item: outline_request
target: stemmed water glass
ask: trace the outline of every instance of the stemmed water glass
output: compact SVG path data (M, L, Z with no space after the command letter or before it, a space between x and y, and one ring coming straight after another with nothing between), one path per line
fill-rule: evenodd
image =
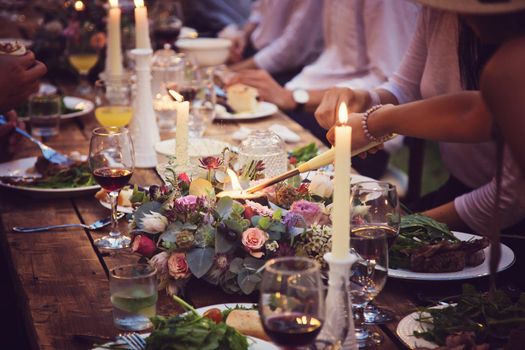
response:
M322 327L325 316L325 306L323 288L319 264L311 259L297 257L284 257L270 260L266 263L260 286L259 312L265 331L274 343L286 349L301 349L313 344Z
M117 203L120 190L128 183L132 175L134 168L134 153L133 144L129 132L126 128L112 127L102 127L93 130L90 144L89 165L96 181L102 188L109 192L109 196L111 204L112 218L111 230L109 234L95 241L95 245L101 248L110 249L121 249L130 246L130 238L121 234L118 228L117 211Z
M114 77L104 80L98 80L95 84L95 101L96 105L95 114L97 121L103 126L124 127L130 123L133 115L131 104L132 94L130 82L126 78L120 77Z
M352 302L355 312L355 334L359 347L365 347L377 345L382 342L382 337L379 333L371 331L364 326L364 309L382 290L386 282L388 271L388 250L387 237L383 230L377 229L369 229L371 230L352 231L351 238L351 251L358 259L352 266L350 281L350 290L352 297Z
M67 57L72 66L79 72L81 80L76 92L82 95L89 95L93 90L87 81L87 75L91 69L97 62L100 49L100 45L97 32L94 24L89 22L81 22L81 28L71 35L67 36Z
M352 231L358 231L374 229L383 231L387 237L389 248L392 244L399 233L400 218L399 203L397 193L395 186L385 182L367 181L357 183L352 186ZM365 323L370 324L377 324L384 323L394 320L393 314L387 310L379 309L370 303L365 310Z

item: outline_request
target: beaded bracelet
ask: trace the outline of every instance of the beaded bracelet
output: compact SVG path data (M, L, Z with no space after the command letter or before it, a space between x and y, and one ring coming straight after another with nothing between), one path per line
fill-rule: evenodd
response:
M362 120L361 122L363 130L365 135L369 141L374 142L383 143L389 140L392 136L392 134L390 134L380 137L376 137L371 134L368 127L368 119L371 114L383 107L383 105L382 104L378 104L368 109L362 116Z

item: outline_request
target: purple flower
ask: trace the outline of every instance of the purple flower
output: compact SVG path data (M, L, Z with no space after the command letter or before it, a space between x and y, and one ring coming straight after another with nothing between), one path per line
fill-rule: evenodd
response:
M322 214L321 208L318 204L310 202L306 200L300 200L293 203L289 212L301 215L304 219L305 223L309 226L317 222Z
M221 166L223 162L222 161L219 157L207 156L209 157L204 157L200 159L199 160L200 164L199 167L200 167L207 170L212 170L217 169Z
M305 227L306 225L305 221L302 215L293 212L289 212L284 216L283 223L287 228L289 230L294 227Z

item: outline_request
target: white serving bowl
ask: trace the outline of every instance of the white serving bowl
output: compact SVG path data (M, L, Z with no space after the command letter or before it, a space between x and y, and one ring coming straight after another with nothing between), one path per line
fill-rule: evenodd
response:
M213 66L225 63L229 56L229 50L232 44L231 40L220 38L196 38L194 39L188 38L176 40L176 46L184 53L194 59L199 66Z

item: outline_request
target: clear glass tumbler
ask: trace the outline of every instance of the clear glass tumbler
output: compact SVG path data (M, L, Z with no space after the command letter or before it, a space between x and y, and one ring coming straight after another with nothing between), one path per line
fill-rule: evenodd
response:
M55 93L45 93L39 92L39 93L32 95L29 100L29 111L32 134L38 137L49 137L57 135L59 133L59 129L61 112L61 100L59 95Z
M139 331L147 329L152 326L150 318L156 315L156 304L158 295L157 290L156 269L147 264L130 264L116 267L110 271L110 288L111 302L113 306L113 317L115 326L121 329L131 331Z

